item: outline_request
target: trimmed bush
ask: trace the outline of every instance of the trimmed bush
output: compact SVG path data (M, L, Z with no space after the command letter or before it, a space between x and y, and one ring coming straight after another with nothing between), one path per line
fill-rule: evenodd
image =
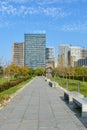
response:
M0 92L4 91L19 84L20 83L30 78L28 76L27 78L19 79L15 81L13 81L7 82L1 85L0 86Z
M0 86L0 92L4 91L5 90L10 88L10 82L7 82L1 85Z
M7 82L1 85L0 86L0 92L1 92L10 88L11 87L13 87L22 82L21 80L19 80L15 81L11 82L13 81L9 82Z

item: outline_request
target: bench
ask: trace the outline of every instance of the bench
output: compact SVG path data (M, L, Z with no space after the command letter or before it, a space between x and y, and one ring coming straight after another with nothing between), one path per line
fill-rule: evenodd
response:
M47 78L45 76L45 81L47 81Z
M56 88L57 87L59 86L57 82L53 81L53 83L52 87Z
M51 79L45 78L45 81L49 82L50 80Z
M48 82L49 82L50 87L54 87L54 88L58 87L58 83L57 83L54 81L49 80Z
M87 117L87 98L73 98L73 104L75 108L76 108L80 107L81 109L81 116L83 117Z
M53 87L53 82L51 81L49 81L49 86L52 87Z
M78 92L74 91L71 92L67 90L64 90L64 100L67 100L69 104L72 104L73 102L73 98L76 97L83 98L84 96Z

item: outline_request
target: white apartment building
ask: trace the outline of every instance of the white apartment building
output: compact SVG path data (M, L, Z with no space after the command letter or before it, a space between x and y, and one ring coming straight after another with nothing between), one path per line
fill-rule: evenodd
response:
M71 66L74 67L75 66L75 62L82 58L81 49L81 47L77 46L71 46L70 49L70 58Z
M71 46L68 44L61 44L59 47L59 51L58 55L59 53L58 58L58 66L61 65L59 66L65 67L70 66L74 67L76 62L80 59L81 59L84 52L84 56L86 52L82 51L82 48L78 46Z
M58 47L59 50L58 55L59 53L58 58L58 67L59 65L63 67L67 67L69 64L69 58L68 60L70 49L70 45L66 44L63 44L59 45L59 49Z

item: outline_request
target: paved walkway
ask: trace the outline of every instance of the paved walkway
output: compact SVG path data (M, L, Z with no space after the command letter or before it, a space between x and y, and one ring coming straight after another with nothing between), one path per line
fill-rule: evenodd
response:
M42 77L36 77L33 81L18 94L6 107L1 110L0 111L0 130L87 130L85 127L81 122L75 115L75 114L67 105L62 99L63 94L61 90L60 89L56 89L49 87L49 86Z

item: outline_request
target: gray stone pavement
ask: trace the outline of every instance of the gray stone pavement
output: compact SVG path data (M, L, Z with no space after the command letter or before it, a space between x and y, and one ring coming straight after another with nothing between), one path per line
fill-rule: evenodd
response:
M63 93L61 89L59 88L55 89L49 86L47 82L41 77L37 77L23 89L7 106L0 110L0 130L85 130L87 129L81 120L82 118L78 115L77 117L76 114L72 109L72 107L68 106L63 100Z

